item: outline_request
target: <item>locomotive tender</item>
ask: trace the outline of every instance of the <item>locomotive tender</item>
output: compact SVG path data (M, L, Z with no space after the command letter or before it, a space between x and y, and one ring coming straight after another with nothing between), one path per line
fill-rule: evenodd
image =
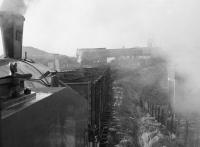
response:
M24 17L18 14L15 14L11 12L0 12L1 27L4 53L4 58L0 60L0 89L1 111L1 130L2 136L1 143L3 147L19 146L22 147L66 146L77 147L92 147L97 145L104 146L106 142L107 129L106 128L109 118L109 108L111 101L110 87L111 83L110 72L109 67L84 68L71 71L61 72L51 71L49 68L34 62L32 60L22 59L22 42Z

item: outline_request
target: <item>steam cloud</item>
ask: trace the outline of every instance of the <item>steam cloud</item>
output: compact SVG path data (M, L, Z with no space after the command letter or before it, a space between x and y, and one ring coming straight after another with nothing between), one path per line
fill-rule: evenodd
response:
M42 1L38 7L34 9L34 16L33 13L28 14L30 21L26 21L26 28L24 40L25 44L30 45L37 46L42 49L48 49L48 51L58 51L61 53L69 54L74 51L75 53L75 48L90 47L99 47L116 48L122 45L130 47L142 44L144 40L150 37L154 38L156 44L166 51L165 56L169 57L171 62L176 65L176 69L183 77L185 83L176 83L176 104L179 111L196 111L200 112L200 71L199 67L200 63L200 28L199 30L200 22L199 10L200 0L139 0L85 0L84 2L81 0L59 0L59 4L56 0L49 0L47 1ZM0 9L3 10L12 11L16 13L25 14L29 5L34 0L4 0ZM59 38L53 41L52 40L52 36L54 35ZM60 10L52 13L52 9ZM51 32L54 27L55 31ZM41 37L37 37L39 33ZM48 19L53 17L55 19Z
M4 0L2 3L1 7L0 8L1 11L8 11L18 14L24 15L26 12L29 5L32 0Z

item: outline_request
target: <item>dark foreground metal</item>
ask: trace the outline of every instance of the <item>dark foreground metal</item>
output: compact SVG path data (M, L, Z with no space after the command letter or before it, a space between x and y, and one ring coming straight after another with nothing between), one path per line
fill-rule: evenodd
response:
M87 104L86 99L82 97L72 89L68 87L64 88L59 88L43 89L42 92L38 93L35 98L31 98L30 100L20 104L12 106L2 111L1 126L2 131L1 142L1 146L6 147L62 147L66 146L75 147L81 147L85 145L87 141L86 135L87 119Z

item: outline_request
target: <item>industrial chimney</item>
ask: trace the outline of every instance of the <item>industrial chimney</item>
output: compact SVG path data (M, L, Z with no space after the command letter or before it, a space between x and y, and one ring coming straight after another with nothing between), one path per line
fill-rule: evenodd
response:
M2 37L3 46L4 50L4 56L8 58L12 58L19 59L22 57L22 46L23 28L23 24L25 19L22 15L18 14L14 14L13 12L1 11L0 12L0 22Z

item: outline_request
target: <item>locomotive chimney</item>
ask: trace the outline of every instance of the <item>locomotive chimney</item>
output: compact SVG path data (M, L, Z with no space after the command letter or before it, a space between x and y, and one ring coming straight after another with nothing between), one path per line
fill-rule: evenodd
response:
M0 22L2 37L3 46L4 50L4 57L11 58L20 59L22 56L22 46L23 28L23 24L25 19L22 15L18 14L14 14L13 12L1 11L0 14Z

